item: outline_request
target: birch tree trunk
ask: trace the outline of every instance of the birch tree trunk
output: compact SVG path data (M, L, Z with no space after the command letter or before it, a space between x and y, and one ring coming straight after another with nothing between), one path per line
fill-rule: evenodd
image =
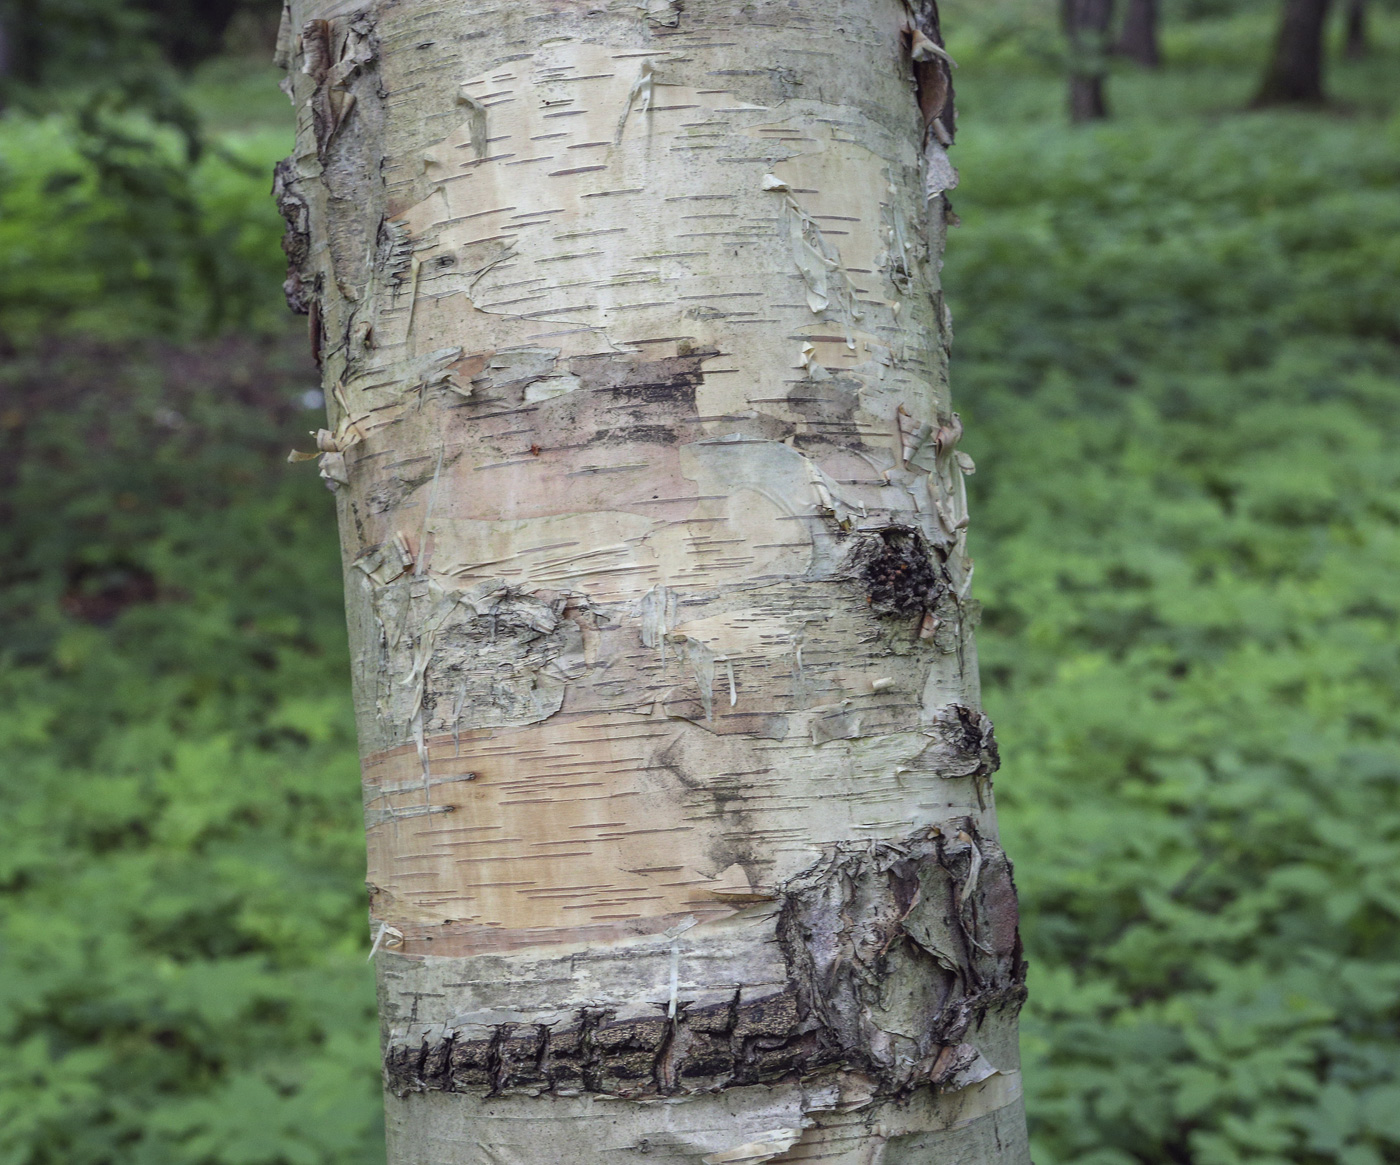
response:
M1014 1027L1024 983L1010 866L998 844L989 779L998 759L991 726L979 708L960 430L946 387L950 321L939 290L953 96L932 2L838 0L824 5L728 0L379 0L290 0L278 48L299 113L297 154L279 166L275 188L288 221L289 301L309 314L332 417L318 437L322 474L337 491L364 779L372 930L380 985L390 1158L397 1165L817 1161L854 1165L1027 1160Z

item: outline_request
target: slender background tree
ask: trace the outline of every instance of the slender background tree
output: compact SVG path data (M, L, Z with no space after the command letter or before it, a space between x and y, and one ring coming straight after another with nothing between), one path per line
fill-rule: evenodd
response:
M1105 89L1108 71L1108 60L1112 45L1113 0L1061 0L1061 17L1068 48L1068 109L1071 120L1075 123L1105 119L1109 113Z
M1160 67L1161 60L1158 36L1159 0L1127 0L1120 31L1114 47L1117 53L1149 68Z
M1362 59L1367 55L1369 47L1368 36L1368 0L1349 0L1345 10L1345 25L1344 52L1349 59L1358 60Z
M1331 6L1329 0L1284 0L1274 44L1255 101L1256 106L1297 103L1315 104L1324 101L1323 75L1326 20Z

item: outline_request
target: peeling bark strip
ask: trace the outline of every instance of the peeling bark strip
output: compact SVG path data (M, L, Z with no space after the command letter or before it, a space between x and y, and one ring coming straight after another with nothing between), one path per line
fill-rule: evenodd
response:
M657 1015L618 1019L616 1008L584 1007L555 1023L473 1024L470 1037L450 1026L424 1032L417 1042L392 1043L385 1052L386 1083L397 1096L424 1091L551 1094L597 1093L636 1099L805 1079L826 1068L860 1073L869 1079L871 1097L900 1097L924 1085L956 1089L989 1077L994 1070L967 1036L995 1009L1014 1015L1025 994L1011 867L996 844L978 836L971 820L955 823L952 837L935 828L904 842L837 846L786 889L776 927L789 977L781 992L748 1001L738 984L729 1000L706 1006L655 1004Z
M363 773L373 954L380 978L391 1161L529 1163L561 1158L584 1165L820 1159L842 1165L1025 1157L1014 1027L1022 982L1009 866L998 847L990 788L997 746L978 699L965 478L973 472L946 386L951 324L938 283L954 136L951 72L932 0L832 0L822 6L746 0L288 0L278 45L298 114L297 146L274 179L287 226L288 301L309 315L331 416L310 451L339 506Z
M952 75L953 61L943 49L943 41L937 4L931 0L916 0L911 4L910 49L918 105L928 132L944 147L951 146L956 133L954 84Z

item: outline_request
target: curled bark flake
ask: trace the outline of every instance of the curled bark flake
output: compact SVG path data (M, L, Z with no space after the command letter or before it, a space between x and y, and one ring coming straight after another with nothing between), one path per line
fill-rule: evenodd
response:
M376 241L376 267L385 281L397 288L406 282L410 277L414 255L414 241L410 228L400 219L387 218L381 221Z
M318 154L323 154L332 132L335 116L326 82L331 65L331 23L323 18L305 22L301 34L302 58L302 72L312 80L314 88L310 103L314 133Z
M926 731L932 740L908 767L915 771L926 771L943 778L989 777L998 769L1000 764L999 752L991 721L985 714L959 704L950 704L939 711Z
M915 0L910 5L910 24L906 35L913 68L916 96L927 134L943 147L951 146L955 135L955 99L952 75L953 62L944 49L937 6L933 0Z
M303 62L302 71L313 81L314 89L309 103L318 155L323 162L333 140L356 106L356 94L350 89L353 79L377 59L378 47L370 17L361 14L350 21L337 52L335 29L331 21L320 19L308 21L303 27L301 36Z
M470 142L474 157L478 160L486 159L488 152L488 116L486 107L470 93L465 85L459 88L457 104L467 108L469 119Z

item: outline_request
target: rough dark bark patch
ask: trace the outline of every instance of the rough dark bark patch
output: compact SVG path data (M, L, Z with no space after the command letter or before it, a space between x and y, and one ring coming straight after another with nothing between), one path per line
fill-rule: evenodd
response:
M343 298L358 302L369 274L368 262L375 248L375 233L384 196L380 160L375 143L384 117L384 95L378 73L379 46L374 15L366 11L333 21L311 20L303 26L300 38L301 69L315 85L307 101L319 165L319 183L326 191L325 218L315 229L323 234L331 259L330 274Z
M299 187L295 160L289 157L279 161L274 168L272 193L286 226L281 243L287 262L287 274L283 287L287 304L294 313L308 315L315 292L314 277L310 271L310 213L307 199Z
M863 1073L873 1081L878 1095L899 1097L923 1086L952 1087L981 1057L968 1037L991 1010L1020 1008L1025 980L1010 864L1001 849L964 820L893 843L841 843L784 889L777 930L790 977L784 991L750 1000L739 987L729 1002L703 1007L679 1006L673 1020L660 1002L655 1016L619 1018L610 1008L584 1008L562 1026L503 1023L476 1039L462 1039L453 1031L415 1043L390 1044L384 1059L386 1083L393 1092L438 1091L493 1094L511 1091L601 1094L632 1098L691 1093L794 1079L837 1068Z
M900 1095L927 1083L944 1083L950 1063L976 1056L975 1049L959 1049L973 1026L992 1006L1018 1006L1023 993L1024 973L1010 863L996 844L978 836L970 819L946 829L932 828L906 841L870 845L850 843L835 847L827 859L788 886L778 930L806 1025L818 1038L821 1060L857 1069L877 1081L882 1095Z
M999 751L990 719L983 713L962 705L950 704L941 710L928 731L932 741L917 757L913 767L923 771L930 771L943 778L990 777L1000 766Z
M858 573L865 586L872 612L879 617L906 618L922 615L933 610L950 590L950 582L941 561L937 559L918 532L911 527L889 527L868 538L856 554Z

